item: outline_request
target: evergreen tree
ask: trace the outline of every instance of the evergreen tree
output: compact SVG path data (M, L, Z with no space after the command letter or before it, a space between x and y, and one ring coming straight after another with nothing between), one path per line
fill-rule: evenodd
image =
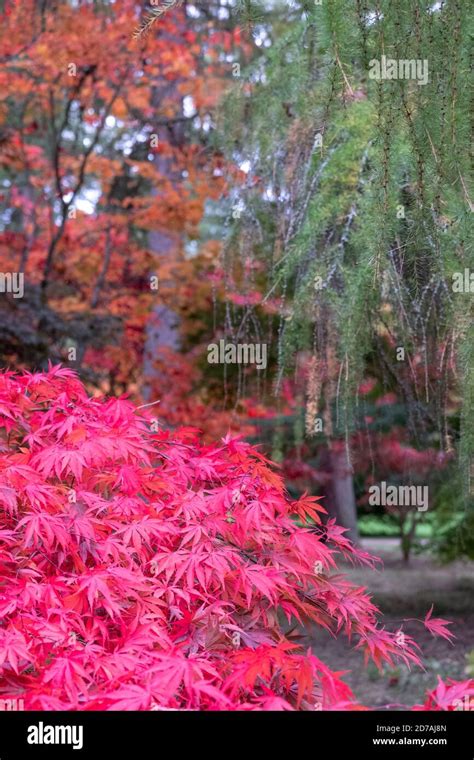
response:
M419 0L377 2L334 0L291 2L284 32L267 18L253 31L261 37L263 54L238 83L222 107L220 130L229 155L246 169L246 181L229 193L234 204L238 195L243 211L234 221L223 253L230 287L239 282L246 293L255 286L264 294L263 306L271 300L279 304L279 317L265 316L260 307L233 310L234 333L243 319L247 337L272 334L277 361L275 389L278 394L285 374L294 370L295 356L306 350L312 355L306 390L306 430L312 436L317 415L323 415L325 436L348 440L362 411L358 388L365 372L377 377L384 387L396 390L405 404L409 433L419 447L435 442L441 451L457 451L462 473L464 503L470 503L469 473L473 452L473 347L472 302L474 262L469 237L472 206L468 174L470 101L467 88L469 24L468 4L454 0L427 5Z

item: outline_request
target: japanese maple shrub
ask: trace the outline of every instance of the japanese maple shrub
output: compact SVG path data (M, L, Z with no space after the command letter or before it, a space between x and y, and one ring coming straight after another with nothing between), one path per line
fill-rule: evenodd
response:
M245 442L227 437L217 446L201 445L194 430L157 433L139 408L123 398L90 398L72 370L52 366L47 373L18 375L8 372L0 373L0 695L24 699L25 709L312 709L351 708L357 703L347 685L310 651L298 647L285 632L296 621L309 620L349 637L377 663L419 663L413 641L379 627L376 608L365 593L339 575L332 575L335 553L369 564L373 559L350 545L333 521L322 527L319 516L321 507L313 496L289 502L281 481L259 452Z

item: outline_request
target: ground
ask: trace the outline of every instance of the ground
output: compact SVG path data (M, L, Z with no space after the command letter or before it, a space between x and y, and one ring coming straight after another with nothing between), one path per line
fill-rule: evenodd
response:
M355 582L366 587L374 602L382 611L385 625L388 630L397 631L404 618L423 618L434 603L433 616L448 619L453 623L450 629L456 636L454 645L442 638L432 636L420 622L409 621L403 624L403 630L415 639L422 649L425 672L416 667L409 671L403 665L394 670L385 668L382 674L371 664L365 670L361 653L353 650L342 636L334 639L322 629L312 630L309 637L315 654L332 669L350 671L344 678L353 690L360 703L375 708L400 709L399 705L412 705L423 701L425 691L436 686L436 673L443 678L463 679L467 677L467 654L474 649L474 563L458 561L444 566L428 555L414 556L407 566L400 557L399 540L390 538L372 539L362 540L363 548L382 559L384 564L379 571L344 566L344 572Z

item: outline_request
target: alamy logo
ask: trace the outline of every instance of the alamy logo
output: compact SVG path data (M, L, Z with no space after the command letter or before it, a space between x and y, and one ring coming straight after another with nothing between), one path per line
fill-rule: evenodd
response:
M468 293L470 292L474 292L474 272L470 272L469 268L465 268L464 273L458 272L453 273L452 278L452 288L453 292L464 292Z
M474 697L469 697L468 695L464 695L462 699L459 698L454 700L452 704L454 710L459 711L474 711Z
M384 480L378 485L374 485L369 488L369 504L372 506L405 506L416 507L418 511L423 512L428 509L428 486L402 486L388 485Z
M79 750L83 748L83 726L45 725L42 721L37 725L32 725L28 727L27 743L34 745L72 745L74 750Z
M0 293L12 293L14 298L22 298L24 294L24 274L15 272L13 273L0 273Z
M0 711L24 711L24 699L20 698L21 699L13 698L2 698L0 701Z
M218 344L210 344L207 349L208 353L208 363L213 364L255 364L258 371L259 370L265 369L267 365L267 345L258 343L256 344L240 344L226 343L225 340L220 340Z
M377 80L383 80L412 79L417 81L418 85L426 85L428 82L428 63L427 59L392 59L382 55L380 60L372 58L369 62L369 78Z

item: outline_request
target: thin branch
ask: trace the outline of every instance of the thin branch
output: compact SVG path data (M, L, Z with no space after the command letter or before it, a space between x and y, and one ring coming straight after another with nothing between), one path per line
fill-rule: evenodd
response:
M73 204L84 182L86 167L89 159L96 147L103 130L105 126L106 120L119 94L122 84L126 77L126 73L116 86L113 94L109 102L104 110L99 124L93 139L85 152L79 169L77 181L75 186L68 201L64 201L64 197L60 196L62 212L61 217L61 221L57 230L50 243L45 264L41 285L41 289L44 298L49 279L56 247L64 232L69 209ZM56 178L60 180L59 173ZM59 165L56 170L59 172ZM61 188L61 184L58 191L58 193Z
M470 199L466 185L463 177L459 171L459 175L463 189L465 197L469 205L471 213L473 210L474 212L474 205Z
M163 0L163 3L157 8L153 10L135 30L133 34L133 39L138 39L148 33L155 22L164 16L164 14L171 10L180 6L184 0Z
M136 411L137 410L153 406L160 403L161 401L161 399L141 405L136 407Z
M353 96L354 92L346 75L342 64L339 57L337 47L336 49L336 61L340 69L345 82L347 88L351 96Z

